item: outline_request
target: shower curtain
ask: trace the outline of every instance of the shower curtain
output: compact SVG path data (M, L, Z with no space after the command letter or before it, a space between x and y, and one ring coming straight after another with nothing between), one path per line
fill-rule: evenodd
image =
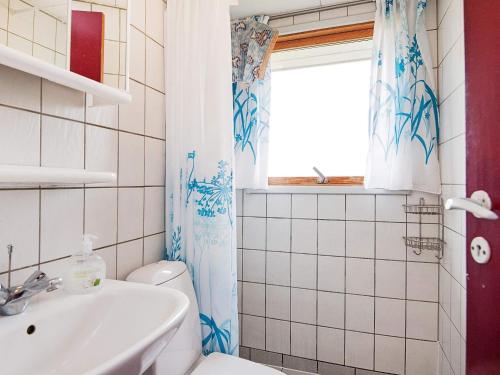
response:
M166 235L166 259L184 261L191 274L199 306L203 353L208 354L215 351L238 355L237 293L236 270L236 244L233 172L234 157L232 124L231 55L229 0L168 0L165 19L166 33L165 39L167 132L166 179L167 222Z
M267 25L269 16L260 15L232 21L231 26L232 43L233 115L235 161L236 177L236 188L241 189L247 188L264 189L268 187L268 154L271 87L271 69L268 63L271 53L278 36L278 31Z
M439 118L437 97L435 89L429 40L425 26L425 11L428 0L377 0L377 9L375 18L374 43L372 62L372 78L370 95L369 150L365 180L365 188L381 188L391 190L415 190L438 194L441 192L440 172L438 158Z
M268 66L263 80L256 80L250 85L233 82L233 109L235 162L236 166L236 188L241 189L249 188L256 189L264 189L268 187L268 158L269 136L270 103L271 91L271 70Z

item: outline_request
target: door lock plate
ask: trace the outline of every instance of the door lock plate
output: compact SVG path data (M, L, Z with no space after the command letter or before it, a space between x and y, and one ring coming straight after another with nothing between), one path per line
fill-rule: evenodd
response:
M483 237L475 237L471 242L470 250L473 258L477 263L482 264L488 263L490 259L491 255L491 249L489 244L487 240Z

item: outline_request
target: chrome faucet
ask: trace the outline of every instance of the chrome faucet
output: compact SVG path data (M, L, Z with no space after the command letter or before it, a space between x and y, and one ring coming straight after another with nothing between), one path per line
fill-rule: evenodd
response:
M49 279L44 272L37 270L21 285L10 287L10 277L11 269L10 269L12 250L12 246L8 245L9 255L9 277L8 275L9 285L5 288L0 282L0 315L5 315L7 316L19 314L25 311L32 297L44 290L48 292L54 291L62 286L62 278L55 278Z
M32 297L44 290L50 292L55 290L62 286L62 278L55 278L49 279L45 273L37 270L21 285L12 287L6 288L0 284L0 315L15 315L24 312Z

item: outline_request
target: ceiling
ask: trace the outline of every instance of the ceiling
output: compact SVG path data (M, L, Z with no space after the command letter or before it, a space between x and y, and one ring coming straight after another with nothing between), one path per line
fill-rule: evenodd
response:
M231 18L239 18L258 14L273 15L281 13L296 11L312 8L356 1L357 0L239 0L239 5L231 7Z

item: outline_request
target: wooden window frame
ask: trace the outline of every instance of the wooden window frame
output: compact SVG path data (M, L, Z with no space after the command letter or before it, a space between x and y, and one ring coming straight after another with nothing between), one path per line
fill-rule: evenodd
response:
M373 33L374 21L356 24L329 28L309 31L279 36L272 52L278 51L310 47L338 43L342 43L370 39L373 37ZM317 177L268 177L268 184L271 186L284 186L288 185L293 186L320 186L343 185L363 185L364 181L364 176L330 176L327 183L322 184L318 183Z

